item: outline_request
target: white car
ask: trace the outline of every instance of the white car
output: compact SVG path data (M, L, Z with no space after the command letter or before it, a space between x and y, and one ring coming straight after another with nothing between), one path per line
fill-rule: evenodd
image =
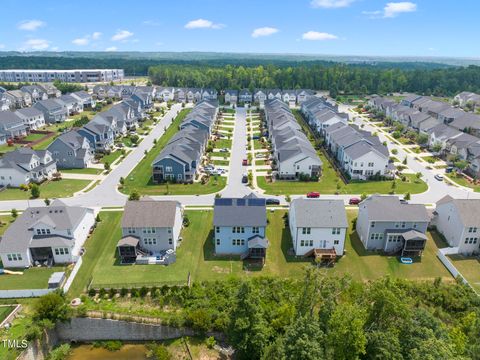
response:
M265 158L266 156L265 155L261 153L258 153L254 156L258 159Z

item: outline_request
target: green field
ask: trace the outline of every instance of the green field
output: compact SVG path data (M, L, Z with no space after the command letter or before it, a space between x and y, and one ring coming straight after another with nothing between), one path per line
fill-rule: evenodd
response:
M232 145L232 140L224 139L219 139L214 142L214 147L218 149L225 148L231 149Z
M224 166L228 166L229 164L229 160L212 160L213 164L218 165Z
M283 209L268 213L267 237L270 243L265 265L262 269L250 268L236 256L215 256L212 231L213 225L213 212L204 210L189 210L185 212L190 220L190 225L182 231L183 242L177 250L177 263L168 266L152 265L119 265L116 255L116 245L121 235L120 225L122 212L104 212L100 215L102 220L91 239L86 243L87 255L94 252L95 256L84 258L84 263L71 290L72 297L78 295L90 280L90 273L93 277L93 285L97 287L106 287L110 286L120 287L185 283L189 273L193 281L224 280L234 277L257 276L273 276L299 278L303 276L305 268L312 266L312 260L288 255L288 250L292 246L289 228L285 225L284 216L287 212ZM432 280L438 277L447 280L453 280L436 256L438 247L429 234L427 246L421 259L416 259L413 265L402 265L398 258L365 251L356 233L351 227L358 210L347 210L350 225L345 246L345 254L333 268L324 269L329 273L337 275L350 274L353 278L366 281L376 279L386 275L417 280Z
M11 222L13 222L13 217L12 217L8 215L1 215L0 218L0 236L4 234Z
M23 272L23 275L0 275L0 290L7 290L30 289L46 289L48 285L48 280L52 273L60 271L66 271L66 268L62 266L55 266L50 268L44 267L34 267L27 269L19 269L17 270ZM16 270L18 269L10 269L12 270Z
M51 199L54 198L69 197L86 187L90 182L90 180L63 179L58 181L49 181L40 185L40 198L47 198ZM17 188L8 188L0 193L0 201L9 200L26 200L31 198L31 194L30 191L24 191Z
M114 151L109 154L107 154L100 159L100 162L104 164L108 162L110 165L122 155L121 150L117 150L115 151Z
M480 261L478 257L468 257L460 255L456 255L454 256L450 256L450 260L451 260L453 264L457 269L476 291L480 294Z
M121 190L124 194L129 194L134 190L143 195L149 195L176 194L180 195L216 193L225 187L226 181L226 177L212 177L204 186L200 183L186 184L154 184L151 180L152 171L151 164L171 138L178 130L179 125L191 109L183 109L167 129L163 136L158 139L157 143L149 152L145 157L132 171L125 179L125 183Z
M43 138L44 136L45 138L45 134L31 133L30 134L26 136L23 140L32 142Z
M103 172L103 169L91 168L80 168L76 169L60 169L61 174L62 173L73 174L88 174L97 175Z

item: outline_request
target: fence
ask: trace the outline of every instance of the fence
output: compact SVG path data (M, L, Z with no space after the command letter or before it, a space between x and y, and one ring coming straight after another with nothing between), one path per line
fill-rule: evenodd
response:
M437 255L438 258L452 275L455 279L459 279L465 284L471 288L474 292L478 294L475 290L471 285L458 270L448 258L447 255L453 255L457 253L458 252L458 248L443 248L438 250Z
M20 290L0 290L0 298L20 298L39 297L47 294L53 291L55 291L55 289L22 289Z
M63 289L64 293L68 292L69 289L72 284L74 279L80 268L83 262L83 260L81 256L80 256L75 264L74 268L73 269L65 283L63 287Z

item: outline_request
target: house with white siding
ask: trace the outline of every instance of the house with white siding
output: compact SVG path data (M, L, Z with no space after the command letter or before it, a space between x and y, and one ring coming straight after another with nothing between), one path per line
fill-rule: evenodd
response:
M8 228L4 234L0 243L0 257L5 268L22 268L41 265L50 266L57 264L67 264L76 262L81 254L83 246L95 222L95 217L93 209L65 205L60 200L56 200L49 206L27 208Z
M27 126L29 130L36 130L41 128L45 126L45 120L43 112L33 107L27 107L29 108L18 109L15 113L18 117L22 119L23 123Z
M480 199L454 199L448 195L437 201L433 222L439 232L443 235L445 239L451 247L457 248L459 254L467 255L480 254Z
M293 200L290 205L289 216L289 224L294 253L298 256L310 256L314 254L314 250L329 251L333 251L334 256L342 256L344 252L345 241L348 225L344 204L342 200L334 200L312 199L299 198Z

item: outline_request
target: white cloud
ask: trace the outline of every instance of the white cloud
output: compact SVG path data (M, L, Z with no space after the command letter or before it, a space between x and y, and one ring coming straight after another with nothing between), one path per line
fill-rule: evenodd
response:
M260 28L254 29L254 30L251 35L251 36L255 38L260 37L273 35L279 31L277 28L271 27L262 27Z
M312 0L311 2L311 6L315 8L342 8L350 6L355 0Z
M187 29L197 29L201 28L210 29L220 29L226 26L223 24L218 24L211 22L213 21L203 19L199 19L193 20L188 22L184 27Z
M105 51L110 52L117 51L117 47L113 46L109 47L108 46L105 50Z
M111 40L114 41L124 41L135 34L127 30L118 30L116 34L112 36Z
M34 31L41 27L45 26L47 24L46 23L40 20L24 20L19 23L17 27L19 28L17 29L28 31Z
M386 18L390 18L395 17L400 14L403 13L414 12L417 10L417 6L415 3L409 2L390 2L392 3L387 3L385 7L384 8L384 17Z
M94 32L91 37L92 37L93 40L97 40L101 37L102 33L100 32Z
M319 41L326 40L334 40L338 38L336 35L331 34L323 32L311 31L309 31L302 34L302 39L305 40Z
M83 37L85 38L79 38L72 40L72 42L74 45L81 46L85 46L89 44L89 38L87 37Z
M29 39L24 43L23 50L46 50L49 46L50 42L48 40L42 39Z
M6 46L4 44L0 44L0 49L4 49Z

